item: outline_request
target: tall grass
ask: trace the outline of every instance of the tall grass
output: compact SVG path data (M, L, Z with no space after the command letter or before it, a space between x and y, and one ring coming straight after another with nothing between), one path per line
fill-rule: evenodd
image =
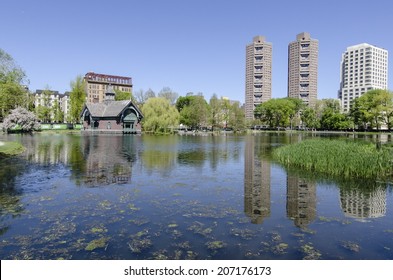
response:
M272 154L273 159L288 167L297 167L311 171L321 173L347 178L386 178L392 176L392 149L387 147L377 148L375 144L366 142L358 142L341 140L313 139L280 147L274 150Z

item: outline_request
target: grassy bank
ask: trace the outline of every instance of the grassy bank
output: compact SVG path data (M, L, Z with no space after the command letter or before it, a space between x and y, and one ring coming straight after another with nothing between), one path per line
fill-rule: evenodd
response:
M304 169L309 171L321 173L347 178L386 178L392 176L392 149L387 147L377 148L375 144L371 143L340 140L316 139L307 140L294 144L283 146L276 149L272 152L273 159L288 167L295 167Z
M0 140L0 156L9 155L16 155L22 153L25 149L20 143L14 142L1 142Z

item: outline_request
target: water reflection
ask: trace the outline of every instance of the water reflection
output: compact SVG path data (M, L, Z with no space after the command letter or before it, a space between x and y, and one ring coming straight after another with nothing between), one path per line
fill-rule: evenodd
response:
M387 188L380 185L360 188L358 187L340 187L340 205L343 212L347 217L358 219L362 220L370 218L379 218L385 216L386 212L386 204Z
M263 222L266 218L270 216L271 207L270 203L271 171L270 161L259 155L263 154L268 146L266 142L258 141L260 139L253 137L248 137L245 142L244 155L245 153L244 168L244 210L246 214L251 220L252 223L259 224Z
M186 136L114 135L44 135L25 136L9 135L11 141L20 136L28 150L20 156L0 161L0 233L2 240L0 247L0 258L57 259L289 259L392 259L393 224L392 219L392 192L386 185L373 182L339 181L297 170L286 170L270 160L271 150L280 145L296 142L311 136L303 134L266 133L257 136L195 137ZM368 219L368 223L351 222Z
M131 179L132 167L132 156L127 158L123 156L122 149L129 151L133 149L132 144L128 141L124 141L130 138L129 136L122 137L118 136L107 135L105 136L89 135L83 138L82 151L84 151L84 157L85 165L84 176L83 180L85 185L92 186L98 186L103 185L128 183ZM79 173L82 169L81 167L78 171ZM78 150L74 148L73 150Z
M287 214L288 218L293 219L296 226L300 228L304 228L316 219L316 183L303 178L298 175L289 173L287 177L287 201L286 206Z

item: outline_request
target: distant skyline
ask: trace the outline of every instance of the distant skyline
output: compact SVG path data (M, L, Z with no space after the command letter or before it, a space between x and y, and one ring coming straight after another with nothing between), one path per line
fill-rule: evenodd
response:
M393 2L386 0L367 1L363 0L300 1L215 0L171 0L161 1L157 0L131 1L122 0L100 1L1 0L2 14L0 21L1 30L0 47L12 56L27 75L30 90L49 88L61 92L69 91L71 80L90 71L108 74L133 77L134 91L152 89L157 93L164 87L169 87L183 97L188 92L202 92L207 100L214 94L243 102L245 93L245 67L246 47L257 34L263 36L273 45L272 98L287 97L288 44L296 39L297 33L306 32L319 41L318 98L336 98L339 89L341 56L349 46L365 42L393 52L393 39L391 35ZM392 90L392 74L388 71L388 88Z

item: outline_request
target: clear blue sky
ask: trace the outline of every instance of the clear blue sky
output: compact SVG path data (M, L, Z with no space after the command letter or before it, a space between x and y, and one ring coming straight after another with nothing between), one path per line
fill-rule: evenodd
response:
M142 0L138 1L128 0L95 1L79 0L56 1L48 0L0 0L0 47L12 56L26 72L32 91L47 87L62 92L70 90L70 81L90 71L132 77L135 90L152 88L156 93L167 86L181 95L191 92L202 92L207 100L214 93L244 102L245 66L245 48L255 35L262 35L273 44L273 97L285 97L287 93L287 46L301 32L309 32L311 37L319 40L319 71L318 98L336 98L339 85L339 74L341 55L349 46L361 43L369 43L393 52L393 0L333 0L329 1L303 0L292 1L276 0L272 1L260 0ZM389 89L393 89L391 72L389 72Z

